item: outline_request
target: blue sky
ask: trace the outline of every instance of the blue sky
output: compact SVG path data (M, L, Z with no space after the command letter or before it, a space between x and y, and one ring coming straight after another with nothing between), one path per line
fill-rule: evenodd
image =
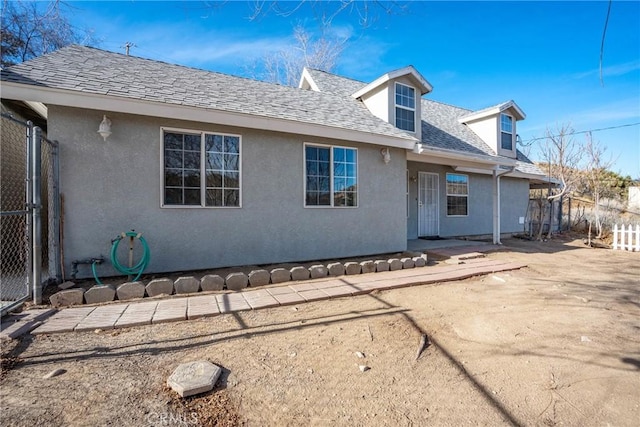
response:
M474 110L512 99L526 112L528 118L518 124L518 133L524 142L544 136L546 130L569 122L576 131L616 127L620 128L592 132L593 138L607 148L607 156L615 161L612 170L640 179L640 6L640 2L613 1L604 45L602 85L599 70L600 49L608 2L571 2L410 2L405 10L386 15L380 7L370 6L368 25L360 25L365 6L359 3L340 13L332 20L330 32L350 38L334 72L348 77L368 82L393 69L413 64L435 88L427 98ZM250 20L255 4L271 5L268 0L227 2L159 2L143 1L95 2L69 2L68 15L75 27L92 30L100 48L122 53L126 41L136 43L130 54L237 75L247 75L248 69L268 53L287 48L293 44L292 29L300 23L311 33L320 32L319 15L332 11L338 3L324 5L309 1L286 16L270 11ZM533 141L530 156L539 161L538 147L542 141ZM299 2L282 3L282 7L293 9ZM574 138L584 142L585 134L577 134Z

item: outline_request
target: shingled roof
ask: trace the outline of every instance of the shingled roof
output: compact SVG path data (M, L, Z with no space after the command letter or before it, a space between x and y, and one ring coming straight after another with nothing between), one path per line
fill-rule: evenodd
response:
M162 62L125 55L77 45L73 45L1 71L1 82L10 82L76 92L229 112L331 127L397 138L412 141L415 137L372 115L361 102L330 92L315 92Z
M431 148L454 151L471 155L501 158L482 139L467 126L458 120L461 118L477 112L463 108L421 98L422 144ZM350 96L366 85L366 83L325 72L306 68L308 73L321 91L331 92L344 96ZM516 170L525 174L544 175L522 152L517 151Z
M213 72L76 45L72 45L54 52L2 70L1 81L78 93L196 108L206 110L244 114L250 116L323 126L411 142L416 141L414 136L371 114L364 104L350 96L368 84L314 69L305 69L320 91L299 89L220 73ZM453 151L474 156L500 157L472 131L457 120L474 112L469 110L421 98L422 106L422 143L431 148ZM530 174L543 174L524 154L517 152L517 170Z

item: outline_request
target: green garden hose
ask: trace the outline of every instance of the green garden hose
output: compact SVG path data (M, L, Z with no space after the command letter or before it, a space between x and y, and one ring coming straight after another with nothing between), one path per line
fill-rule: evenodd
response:
M130 232L122 233L112 241L111 256L111 263L116 270L124 275L132 276L135 275L134 281L138 280L148 265L150 260L150 250L148 245L142 234L143 233ZM138 263L130 267L122 266L118 260L117 255L117 251L120 241L126 237L133 238L137 238L142 246L143 250L143 255ZM102 283L99 279L96 272L95 266L98 262L92 262L92 271L95 279L98 284L102 285Z

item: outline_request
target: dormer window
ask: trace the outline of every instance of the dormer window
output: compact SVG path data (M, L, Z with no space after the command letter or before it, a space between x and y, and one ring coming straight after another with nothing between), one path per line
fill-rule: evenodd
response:
M501 137L501 149L512 151L513 149L513 118L508 115L503 113L500 117Z
M416 111L415 88L396 82L395 85L395 124L397 128L415 133L415 119Z

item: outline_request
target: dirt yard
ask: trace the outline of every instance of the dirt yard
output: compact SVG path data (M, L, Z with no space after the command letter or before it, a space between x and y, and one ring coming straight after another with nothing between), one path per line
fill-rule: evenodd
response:
M394 290L355 297L257 311L184 322L119 330L26 337L20 342L2 343L6 370L0 382L0 424L16 426L146 426L244 425L251 426L335 426L513 425L638 426L640 418L640 254L587 248L579 241L557 239L548 242L504 241L509 250L488 255L494 258L528 262L529 268L460 281ZM225 368L213 392L182 400L164 386L168 376L180 362L207 359ZM421 335L427 334L431 342L416 361ZM43 375L60 368L65 373L45 380ZM361 372L360 365L371 368Z

